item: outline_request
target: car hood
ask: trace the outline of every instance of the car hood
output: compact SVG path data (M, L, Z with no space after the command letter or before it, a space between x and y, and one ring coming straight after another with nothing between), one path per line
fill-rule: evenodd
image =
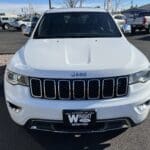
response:
M133 46L124 38L82 38L78 39L74 38L70 39L30 39L26 45L23 49L23 54L19 57L23 57L19 60L24 60L24 64L29 67L35 70L39 70L50 71L52 70L57 71L98 71L102 72L106 75L118 74L118 75L131 73L136 72L141 69L148 66L149 63L146 57L138 50ZM19 67L22 68L24 67Z

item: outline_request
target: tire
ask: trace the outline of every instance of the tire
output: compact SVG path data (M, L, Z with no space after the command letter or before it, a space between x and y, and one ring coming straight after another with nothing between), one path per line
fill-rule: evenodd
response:
M22 30L18 27L15 29L18 31Z
M4 27L4 25L2 25L2 29L5 30Z
M22 33L23 31L26 27L25 25L21 25L21 28L20 26Z
M131 28L131 34L135 34L136 30L136 28L132 27Z
M150 29L148 27L146 30L147 35L148 34L150 33Z
M3 27L4 30L9 30L10 29L10 25L8 24L4 24Z

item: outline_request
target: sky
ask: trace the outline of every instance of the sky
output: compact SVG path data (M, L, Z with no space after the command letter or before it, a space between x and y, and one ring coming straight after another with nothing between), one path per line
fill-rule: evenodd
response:
M48 1L50 0L0 0L0 13L2 12L17 13L21 13L21 8L28 8L30 2L35 11L41 12L48 9ZM84 4L85 8L86 6L88 7L93 6L91 7L100 6L102 9L104 6L104 0L85 0ZM131 0L120 0L121 2L119 8L119 9L123 9L128 8L131 6ZM61 7L65 7L64 0L51 0L53 5L51 6L60 8ZM140 6L146 4L150 4L150 0L133 0L133 4L136 5ZM116 0L112 0L114 4L114 2Z

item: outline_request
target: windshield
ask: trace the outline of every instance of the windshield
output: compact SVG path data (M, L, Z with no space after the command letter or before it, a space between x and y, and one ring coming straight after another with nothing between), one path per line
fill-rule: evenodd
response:
M34 36L34 38L67 38L92 37L119 37L122 35L121 34L109 13L105 13L99 12L101 13L89 12L75 12L69 13L71 12L67 13L53 13L45 14L41 21L40 22Z

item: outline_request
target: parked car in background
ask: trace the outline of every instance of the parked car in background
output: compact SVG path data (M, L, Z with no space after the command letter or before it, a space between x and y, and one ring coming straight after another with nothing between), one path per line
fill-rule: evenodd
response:
M24 28L22 32L24 34L22 35L29 36L31 35L31 26L26 26L25 30Z
M150 12L141 12L141 13L133 15L132 17L128 17L127 20L127 24L131 25L131 31L133 35L137 30L143 31L141 30L145 30L148 34L149 32L150 18Z
M115 22L109 13L99 9L85 8L76 8L72 9L53 9L45 12L25 46L20 49L13 57L6 68L4 82L4 88L7 107L12 119L19 125L28 127L30 129L37 130L50 131L64 133L87 133L102 132L132 127L143 122L148 116L150 109L150 63L143 53L131 44L128 41L120 31Z
M123 33L126 34L131 34L131 26L132 25L124 24L122 28Z
M31 26L31 19L29 18L24 18L26 19L19 20L15 20L15 21L11 23L11 26L19 30L23 31L27 26Z
M124 25L126 22L126 17L124 15L120 14L117 14L113 15L113 17L114 19L121 29L122 29Z
M0 18L0 27L2 27L2 23Z
M29 18L21 20L18 21L19 28L21 29L22 32L27 26L31 26L31 19Z
M10 18L5 16L1 16L0 19L0 25L4 30L8 30L13 26L11 24L17 19L15 18L10 17Z
M23 29L23 34L27 36L30 36L36 25L39 19L39 17L35 16L31 18L31 24L27 25L25 29Z

